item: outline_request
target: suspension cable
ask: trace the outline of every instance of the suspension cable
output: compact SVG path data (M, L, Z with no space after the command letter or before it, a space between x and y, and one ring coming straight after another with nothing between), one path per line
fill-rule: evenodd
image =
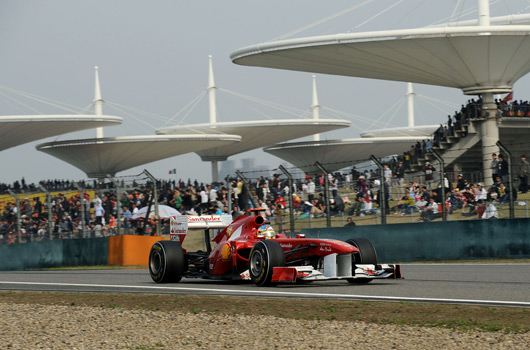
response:
M329 16L294 30L283 35L276 37L268 41L274 41L281 40L287 38L304 31L326 22L347 13L357 9L370 3L375 0L366 0L359 4L353 6L344 10L342 10Z

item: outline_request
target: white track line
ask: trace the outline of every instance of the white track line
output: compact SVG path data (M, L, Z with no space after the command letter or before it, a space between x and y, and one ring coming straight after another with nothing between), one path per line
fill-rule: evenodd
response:
M469 267L476 266L508 266L512 267L517 266L530 266L530 263L398 263L402 266L442 266L446 267L457 266L465 266Z
M80 287L103 288L123 289L181 291L215 293L238 294L242 294L262 296L267 296L301 297L306 298L310 297L352 299L361 300L423 302L432 303L467 304L484 305L523 307L530 308L530 302L507 301L485 300L457 299L431 298L405 297L383 296L375 296L344 294L320 293L290 292L255 290L235 290L231 289L179 287L159 286L112 285L94 284L56 283L34 282L22 282L0 281L0 287L2 284L13 285L27 285L40 286L63 287Z

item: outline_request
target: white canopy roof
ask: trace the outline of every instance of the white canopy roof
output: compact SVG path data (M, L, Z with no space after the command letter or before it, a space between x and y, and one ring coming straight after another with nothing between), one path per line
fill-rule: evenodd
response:
M410 126L402 127L398 127L382 129L377 129L371 130L361 133L361 138L386 137L406 136L409 137L429 137L433 136L434 132L439 128L439 125L423 125L421 126L416 126L408 127Z
M419 83L459 88L470 94L478 94L486 91L496 93L509 92L516 81L530 71L530 25L507 25L505 26L479 26L428 28L340 34L268 42L239 49L231 55L233 62L242 65L266 67L309 72Z
M242 138L237 135L214 135L189 134L185 135L158 136L160 135L114 137L78 140L51 142L38 145L37 149L62 160L84 171L88 177L99 178L109 175L113 176L118 172L151 162L212 147L216 147L239 142Z
M208 123L191 125L168 127L157 130L157 134L162 134L166 135L173 134L205 133L214 134L222 133L239 135L243 138L240 143L233 143L213 148L206 149L196 152L204 161L215 160L222 161L227 159L229 156L281 142L295 139L332 130L349 127L351 122L339 119L287 119L283 120L248 121L244 122L220 122L212 124Z
M0 151L41 139L49 137L92 128L117 125L122 124L122 118L114 116L76 115L22 115L20 116L0 116Z
M410 149L416 142L426 139L426 137L382 137L378 138L358 138L334 140L287 143L279 144L264 148L264 151L280 158L292 164L307 173L317 173L322 172L314 165L317 161L328 171L334 171L368 160L372 154L378 158L402 153Z

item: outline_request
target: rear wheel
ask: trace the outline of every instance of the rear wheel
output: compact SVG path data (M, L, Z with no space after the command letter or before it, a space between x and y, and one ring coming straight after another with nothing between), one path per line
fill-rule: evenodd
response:
M158 241L152 247L149 256L149 269L151 277L156 283L162 283L179 282L181 279L186 267L185 260L185 255L183 249L177 242L169 241Z
M274 267L278 267L285 266L285 256L282 248L278 242L270 240L265 240L261 241L258 241L253 247L250 253L249 264L249 272L252 282L259 286L269 286L275 284L271 282Z
M352 263L352 268L355 269L357 264L364 264L377 265L377 255L374 247L368 239L364 238L356 238L345 241L348 243L356 247L359 251L358 253L353 253L354 260ZM351 283L363 284L371 282L373 280L370 278L352 278L347 281Z

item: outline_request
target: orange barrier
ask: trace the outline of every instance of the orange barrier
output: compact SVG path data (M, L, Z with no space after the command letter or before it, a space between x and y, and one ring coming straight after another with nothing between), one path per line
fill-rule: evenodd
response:
M148 266L149 253L152 246L156 241L164 240L164 238L155 236L122 235L120 236L110 236L109 238L108 265L135 266Z

